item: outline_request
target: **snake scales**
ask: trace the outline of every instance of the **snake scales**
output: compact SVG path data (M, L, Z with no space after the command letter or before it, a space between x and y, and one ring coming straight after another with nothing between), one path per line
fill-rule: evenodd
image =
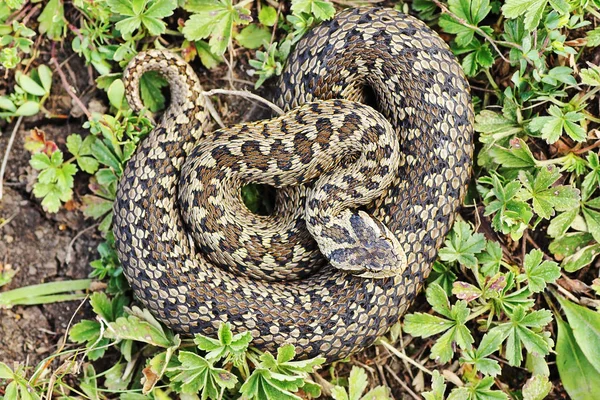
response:
M294 343L301 358L322 355L330 362L367 347L390 328L407 309L427 274L465 192L471 169L473 114L467 81L445 42L421 22L391 9L348 9L306 34L290 56L280 80L277 100L289 113L275 119L245 124L212 133L199 80L189 65L168 51L151 51L137 55L126 68L124 78L129 103L135 111L143 108L138 89L142 73L156 69L170 82L171 102L158 126L144 139L127 165L118 187L114 224L117 249L125 273L137 297L157 318L178 332L214 334L222 322L230 322L235 331L251 331L256 347L273 352L281 343ZM251 181L278 186L276 211L270 216L255 216L242 206L238 188ZM353 273L332 267L321 256L323 252L334 264ZM376 104L377 111L355 101ZM340 211L349 205L360 212ZM318 246L307 231L317 234ZM187 225L196 222L200 229Z

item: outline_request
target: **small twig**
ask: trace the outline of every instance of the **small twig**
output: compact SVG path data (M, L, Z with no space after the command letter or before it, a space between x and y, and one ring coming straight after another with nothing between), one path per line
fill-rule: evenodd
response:
M382 345L389 351L393 354L401 359L406 361L429 375L433 375L432 371L431 371L411 358L407 356L407 355L400 351L391 344L382 338L375 343Z
M9 224L20 212L21 211L17 211L14 213L6 219L0 223L0 229ZM0 198L1 200L1 195Z
M202 92L206 96L211 96L216 94L220 94L235 95L255 100L260 102L270 107L274 111L280 115L284 114L284 111L279 107L273 103L267 100L262 97L248 91L242 90L232 90L218 89L214 89L207 92Z
M219 114L216 110L212 101L209 96L205 96L206 106L206 107L213 118L221 128L225 128L225 126Z
M577 304L581 304L581 302L579 298L572 294L569 290L565 288L558 281L553 284L559 292L569 299ZM561 273L562 278L566 280L571 280L563 273ZM551 289L550 290L556 297L556 292Z
M65 75L60 66L56 58L52 56L51 61L55 67L56 72L59 74L61 81L62 85L69 95L73 100L82 110L88 119L91 119L91 114L87 108L79 98L75 94L72 86L68 82Z
M442 11L444 13L450 15L454 19L460 23L471 29L472 29L478 33L488 41L496 51L503 60L508 63L510 62L502 53L497 46L495 40L486 33L480 28L471 24L465 20L459 17L453 13L443 4L438 0L432 0Z
M96 228L99 224L100 223L96 223L82 230L76 234L70 242L67 248L66 256L65 257L65 262L66 264L70 264L74 244L77 239L90 230Z
M14 127L8 142L7 147L3 159L0 169L0 201L3 197L3 184L5 171L7 163L12 146L14 142L14 139L22 121L23 117L21 115L17 120Z
M589 146L578 150L573 152L574 154L578 155L589 151L594 149L598 147L600 147L600 140L598 140Z
M413 398L416 400L421 400L421 397L418 396L403 380L399 378L395 372L389 367L391 366L386 365L385 367L387 371L411 396Z

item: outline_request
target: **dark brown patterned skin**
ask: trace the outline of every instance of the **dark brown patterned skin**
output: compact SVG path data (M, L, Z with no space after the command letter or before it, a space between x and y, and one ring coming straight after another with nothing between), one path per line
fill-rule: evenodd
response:
M181 168L197 141L211 141L209 123L197 77L187 64L168 52L154 51L138 55L128 66L125 76L129 101L134 109L142 108L138 93L139 76L147 70L158 70L169 80L173 99L161 123L140 146L128 164L118 188L114 231L119 255L126 275L140 301L164 323L181 333L215 334L221 322L230 321L235 331L251 331L256 347L271 351L285 343L293 343L301 357L324 356L332 362L369 346L395 323L406 310L426 277L465 193L471 169L473 113L467 81L446 44L420 21L389 9L350 9L316 28L300 41L290 58L281 79L278 102L287 109L318 100L344 98L372 103L390 122L399 138L400 158L398 166L392 173L393 180L384 193L366 207L366 211L393 232L408 262L401 273L382 279L364 278L338 270L329 265L310 269L310 275L294 281L266 281L240 275L214 265L193 244L181 216L177 201ZM312 196L303 185L283 191L297 207L289 213L305 213L306 196ZM300 138L294 143L293 131L287 144L295 147L299 159L308 160L306 142ZM260 150L251 144L246 147L247 155ZM286 164L282 156L276 164L283 170ZM332 116L320 114L326 120Z

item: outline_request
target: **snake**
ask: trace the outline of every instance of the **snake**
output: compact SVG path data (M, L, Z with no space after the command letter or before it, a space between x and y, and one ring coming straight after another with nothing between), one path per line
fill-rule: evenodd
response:
M113 227L117 254L137 300L160 321L181 335L216 335L221 325L228 322L235 333L250 332L256 349L273 352L285 344L294 344L298 359L322 356L330 363L365 349L390 330L407 310L430 273L438 251L457 214L470 180L473 151L473 112L469 85L458 61L440 36L417 19L390 8L357 8L345 9L308 32L297 44L289 56L274 91L275 102L286 112L274 118L214 130L200 80L190 65L170 50L148 50L133 57L123 74L128 104L136 113L145 109L139 91L140 78L148 71L157 71L169 82L171 97L161 119L128 160L117 187ZM251 182L275 187L275 206L271 215L252 214L243 203L240 189Z

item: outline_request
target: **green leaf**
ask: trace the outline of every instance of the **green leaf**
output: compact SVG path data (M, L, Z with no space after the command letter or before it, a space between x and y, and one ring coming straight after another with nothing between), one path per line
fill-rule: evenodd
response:
M39 32L43 34L45 33L50 39L57 41L61 39L66 26L64 15L64 8L62 0L49 0L38 18L39 26Z
M99 322L88 320L83 320L74 325L69 332L69 338L73 341L79 343L83 343L87 341L91 341L95 340L99 337L101 330L101 326Z
M137 315L130 315L126 317L117 318L115 322L110 323L109 327L105 333L105 337L115 339L125 339L138 341L150 344L156 346L166 348L174 346L178 339L168 337L161 325L146 310L142 311L137 308Z
M112 210L113 201L96 196L89 195L85 195L82 199L83 207L82 207L84 215L87 217L91 217L97 219L105 215Z
M592 209L588 207L582 207L582 213L584 217L587 227L588 232L592 235L597 242L600 242L600 212ZM589 205L589 201L587 204Z
M465 282L458 281L453 283L453 287L452 292L458 299L465 300L466 302L470 302L480 297L482 294L482 290L475 286Z
M107 91L108 98L111 105L117 109L121 109L124 98L125 89L123 81L120 79L115 79L110 85Z
M563 260L561 264L565 271L570 272L574 272L579 270L591 264L592 262L600 252L600 244L596 243L596 244L589 245L582 248L573 254L567 257Z
M49 94L51 89L52 81L52 72L49 67L43 64L42 64L37 69L40 81L46 93Z
M522 345L526 348L528 352L535 352L541 355L547 355L550 351L549 339L539 331L552 320L552 314L547 310L538 310L527 314L526 310L523 306L517 305L510 316L510 322L504 323L493 329L490 332L497 330L503 333L507 340L505 349L506 357L510 365L515 366L521 365L522 359Z
M56 213L59 209L62 202L66 202L72 199L72 190L63 190L59 188L55 184L39 183L39 182L34 185L33 191L34 195L38 198L43 198L42 203L41 203L44 209L51 213Z
M124 17L115 26L123 35L127 39L131 37L132 33L143 25L150 35L158 36L166 31L166 25L161 19L173 14L173 11L177 5L176 0L107 0L107 3L110 7L112 12L120 15Z
M571 68L564 66L558 66L560 67L555 67L548 71L547 77L549 81L548 84L556 85L556 81L569 85L576 85L577 83L575 79L572 74L573 74L573 70ZM542 81L546 82L546 79L542 79Z
M1 362L0 363L0 379L8 380L13 379L13 372L5 363Z
M91 150L93 155L100 163L108 166L120 174L122 170L121 162L119 160L110 149L103 140L95 140L91 146Z
M482 110L475 118L475 123L474 127L475 131L482 133L480 140L484 143L491 144L502 138L515 135L523 131L523 127L519 125L516 121L498 113L488 110Z
M334 400L348 400L348 395L346 391L343 387L339 386L334 386L331 390L331 395Z
M405 317L405 321L404 330L411 335L426 338L445 331L452 327L454 324L453 322L436 316L425 313L413 313L415 314L410 314Z
M111 391L123 391L127 389L132 378L132 374L126 372L126 368L127 364L122 362L118 362L105 372L105 379L104 386Z
M533 293L544 291L547 283L554 283L560 276L560 268L556 262L552 261L546 261L542 262L543 252L539 250L535 249L525 256L524 265L525 274L529 283L529 287Z
M217 399L224 388L233 388L237 382L237 377L225 369L214 367L213 364L202 357L194 353L185 351L180 351L178 357L181 365L166 370L175 374L171 378L171 382L181 383L181 390L183 393L192 394L200 393L202 400L209 399Z
M523 15L525 16L524 23L525 29L532 31L537 27L542 17L544 11L547 4L548 0L507 0L502 9L503 14L508 18L516 18Z
M591 86L600 86L600 67L595 65L591 64L591 68L583 69L580 72L581 80L582 84L585 84ZM595 29L599 33L598 37L600 41L600 28ZM588 31L588 36L590 33Z
M560 296L557 297L565 313L571 329L573 336L590 364L595 368L597 373L600 373L600 354L598 351L600 344L600 313L591 310L585 307L576 304Z
M449 236L449 240L445 240L445 247L438 252L441 260L451 262L457 261L458 263L467 267L473 267L477 265L477 261L475 254L480 253L485 247L485 240L483 234L477 233L474 234L469 224L463 221L457 221L454 225L452 231Z
M556 362L561 381L565 389L571 398L581 400L595 400L597 387L600 387L600 374L587 359L584 352L579 346L569 325L561 319L557 317L558 332L556 350Z
M112 308L112 303L104 292L94 292L90 297L90 303L95 313L110 322L114 321L115 319Z
M476 26L488 15L491 10L488 0L475 0L471 1L449 0L448 5L450 11L459 18L466 21L471 25ZM471 43L474 36L474 30L463 23L459 22L449 15L443 14L439 20L439 25L448 33L456 34L456 42L458 46L463 47Z
M68 151L75 156L78 166L84 171L90 174L94 173L97 171L99 164L97 160L93 157L91 147L96 139L94 135L88 135L83 141L80 135L76 134L72 134L67 137L66 144Z
M222 57L216 55L211 52L208 43L202 40L194 42L197 51L201 61L204 66L209 69L215 68L222 61Z
M8 97L4 96L0 96L0 108L3 109L7 110L11 112L15 112L17 109L15 105Z
M587 40L587 47L595 47L599 45L600 45L600 27L589 31L588 30L586 38Z
M231 40L234 25L246 25L251 20L246 16L250 13L247 9L239 7L233 5L231 0L192 0L186 4L186 9L195 13L186 21L182 32L187 40L192 41L203 39L210 36L209 44L211 52L217 55L223 55Z
M600 162L598 154L591 152L587 155L587 159L591 172L585 176L584 180L581 185L582 191L582 200L587 201L592 194L600 185Z
M101 325L98 321L83 320L73 326L69 332L69 337L71 341L82 344L86 342L87 354L88 359L93 360L99 359L104 355L109 343L108 339L100 338L101 332Z
M333 6L333 4L328 1L318 0L292 0L291 10L293 14L298 15L301 13L312 14L319 21L324 21L329 19L333 17L335 13L335 9Z
M275 358L268 352L261 355L261 366L268 368L272 372L291 376L294 375L305 377L309 373L314 372L315 368L325 362L323 356L305 360L291 361L295 355L295 348L291 343L278 348L277 354L277 358Z
M335 386L332 390L332 397L336 400L386 400L390 399L388 388L381 386L379 386L371 390L363 396L363 393L368 385L368 378L366 372L361 368L353 365L348 381L348 393L343 387Z
M446 388L446 384L444 383L444 379L442 375L435 369L432 376L432 390L428 392L423 392L422 395L425 400L444 400L444 395Z
M550 144L555 143L564 132L574 140L580 142L586 140L586 130L578 123L585 119L585 115L580 112L572 111L565 112L555 105L551 105L548 110L549 116L541 116L536 117L529 122L529 127L532 131L536 132L540 131L544 139Z
M40 111L40 104L37 102L31 101L27 101L20 106L18 108L14 113L17 116L32 116L36 114Z
M47 94L46 90L30 77L22 73L18 79L18 83L21 88L28 93L37 96L43 96Z
M450 310L449 320L425 313L417 313L406 315L404 323L404 331L414 336L427 337L446 331L436 342L432 348L430 358L438 358L443 363L449 361L452 357L454 353L453 344L456 343L463 349L469 349L474 340L465 324L470 312L467 306L467 303L461 300L454 304Z
M140 94L144 104L152 112L156 112L165 108L165 98L161 89L168 86L168 82L156 71L150 71L144 74L140 80Z
M462 387L453 389L447 400L507 400L508 398L504 392L496 390L492 390L491 387L494 383L494 378L489 376L479 380L475 380Z
M268 27L275 25L277 22L277 11L274 7L270 6L263 6L260 11L258 17L260 23L265 26L270 26Z
M547 230L548 235L554 238L561 236L566 232L571 225L578 214L579 210L578 208L574 208L558 215L551 220Z
M519 172L519 178L524 187L520 194L523 200L533 199L533 210L541 217L547 219L554 215L554 210L561 211L566 211L578 208L580 199L578 190L570 186L563 185L551 186L562 177L559 171L555 166L548 166L540 169L534 179L531 173L524 171Z
M207 351L206 359L210 361L217 361L225 358L224 364L231 362L237 367L241 367L245 366L245 356L249 345L252 340L252 334L248 331L233 335L231 331L231 323L224 323L220 325L218 332L218 339L214 339L200 334L195 335L194 341L200 350Z
M368 383L368 378L366 372L361 368L353 366L349 378L349 388L348 386L349 394L349 400L359 400L362 394L367 387Z
M271 38L271 33L267 28L261 27L255 24L250 24L241 31L235 38L240 45L246 48L251 49L256 49L263 45L264 43L268 44Z
M50 159L47 154L43 153L38 153L33 155L29 162L31 167L37 170L43 170L48 168L52 166Z
M504 339L503 333L498 330L494 331L491 331L485 334L481 341L477 350L469 350L463 358L464 361L474 364L475 368L481 373L492 376L496 376L500 374L501 370L498 362L488 357L491 354L499 350L500 346Z
M495 162L501 165L505 168L520 169L532 168L536 166L537 162L526 143L521 139L515 138L510 141L510 150L497 145L490 149L490 154L493 158Z
M552 389L552 385L549 381L547 376L535 375L527 381L523 387L522 394L523 392L523 400L541 400L545 399Z
M432 306L433 310L442 315L449 318L451 317L451 310L449 301L447 295L445 291L440 285L436 283L432 283L427 287L426 292L426 298L429 304Z
M513 240L517 240L521 238L531 219L533 214L528 204L515 198L521 187L520 181L510 181L504 185L496 174L491 174L493 176L480 178L479 183L486 185L492 185L491 189L481 186L477 188L483 192L484 203L486 203L485 212L486 216L494 214L492 221L494 229L505 234L509 234Z
M489 277L496 275L499 271L500 266L502 259L502 249L501 245L497 242L493 241L487 241L485 251L476 255L480 266L480 272L485 275Z

